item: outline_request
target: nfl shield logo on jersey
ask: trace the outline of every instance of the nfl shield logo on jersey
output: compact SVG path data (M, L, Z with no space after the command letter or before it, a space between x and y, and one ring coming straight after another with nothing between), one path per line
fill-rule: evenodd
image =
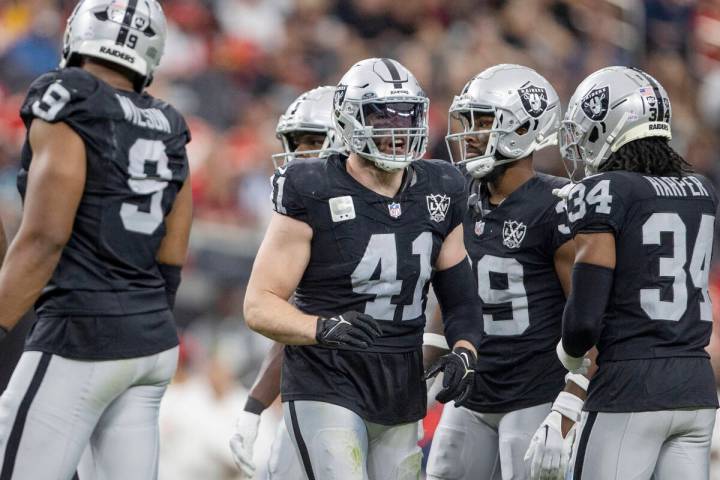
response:
M431 194L426 196L428 211L432 220L436 222L443 222L450 205L450 197L442 194Z
M388 204L388 206L390 216L394 218L398 218L402 213L400 204L396 202Z
M524 223L513 220L505 220L503 227L503 245L511 249L519 248L526 234L526 226Z
M475 223L474 231L477 236L483 235L485 226L485 222L481 220L480 220Z

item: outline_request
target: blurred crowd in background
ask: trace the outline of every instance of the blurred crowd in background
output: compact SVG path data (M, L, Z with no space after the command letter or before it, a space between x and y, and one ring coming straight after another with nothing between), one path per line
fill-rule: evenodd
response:
M245 329L241 310L243 293L255 252L271 210L269 195L270 155L281 150L274 131L278 117L299 93L319 85L334 85L353 62L368 57L393 57L415 73L431 99L429 157L447 158L444 139L449 103L473 75L496 63L518 63L535 68L555 86L564 105L582 77L603 66L620 64L640 67L655 76L669 92L673 109L673 144L698 171L720 182L720 0L165 0L161 1L170 22L166 50L150 92L174 104L187 118L194 137L189 147L196 220L192 237L192 252L178 299L177 320L186 334L180 373L164 404L168 438L182 438L182 432L200 423L209 426L205 450L184 451L182 445L175 445L161 475L165 478L234 478L227 442L235 410L240 408L243 386L249 386L268 343ZM28 85L36 76L58 66L65 22L76 0L0 0L0 216L11 236L20 219L20 201L14 185L24 133L18 111ZM548 149L536 157L541 170L564 175L557 149Z

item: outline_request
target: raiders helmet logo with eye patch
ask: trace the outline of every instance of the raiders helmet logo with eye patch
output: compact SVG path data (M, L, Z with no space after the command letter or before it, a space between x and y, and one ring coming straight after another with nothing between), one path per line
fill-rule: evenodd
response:
M543 88L531 84L526 87L518 89L518 93L521 99L523 107L530 116L536 118L543 114L547 107L547 91Z
M333 100L334 100L334 107L337 107L342 104L343 101L346 93L347 87L347 85L346 85L341 84L336 87Z
M594 89L586 94L581 101L581 108L587 117L594 121L602 121L607 116L609 100L609 87L605 85L605 87Z

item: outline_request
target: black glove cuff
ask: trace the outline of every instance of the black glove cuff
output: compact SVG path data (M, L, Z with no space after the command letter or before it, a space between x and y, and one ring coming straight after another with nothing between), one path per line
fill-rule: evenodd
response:
M266 406L260 401L252 396L248 396L247 400L244 407L244 411L246 411L254 414L259 415L266 409Z
M322 343L321 338L322 333L324 329L327 319L323 317L319 317L317 318L316 327L316 331L315 338L318 343Z

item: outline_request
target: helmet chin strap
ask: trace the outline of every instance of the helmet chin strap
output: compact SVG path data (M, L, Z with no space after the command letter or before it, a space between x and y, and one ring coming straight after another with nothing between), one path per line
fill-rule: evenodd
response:
M520 160L520 158L508 158L497 160L491 155L485 155L487 156L477 157L458 162L458 165L464 165L468 172L475 178L482 178L489 174L495 167L499 166ZM472 164L481 165L488 165L489 168L473 168Z

